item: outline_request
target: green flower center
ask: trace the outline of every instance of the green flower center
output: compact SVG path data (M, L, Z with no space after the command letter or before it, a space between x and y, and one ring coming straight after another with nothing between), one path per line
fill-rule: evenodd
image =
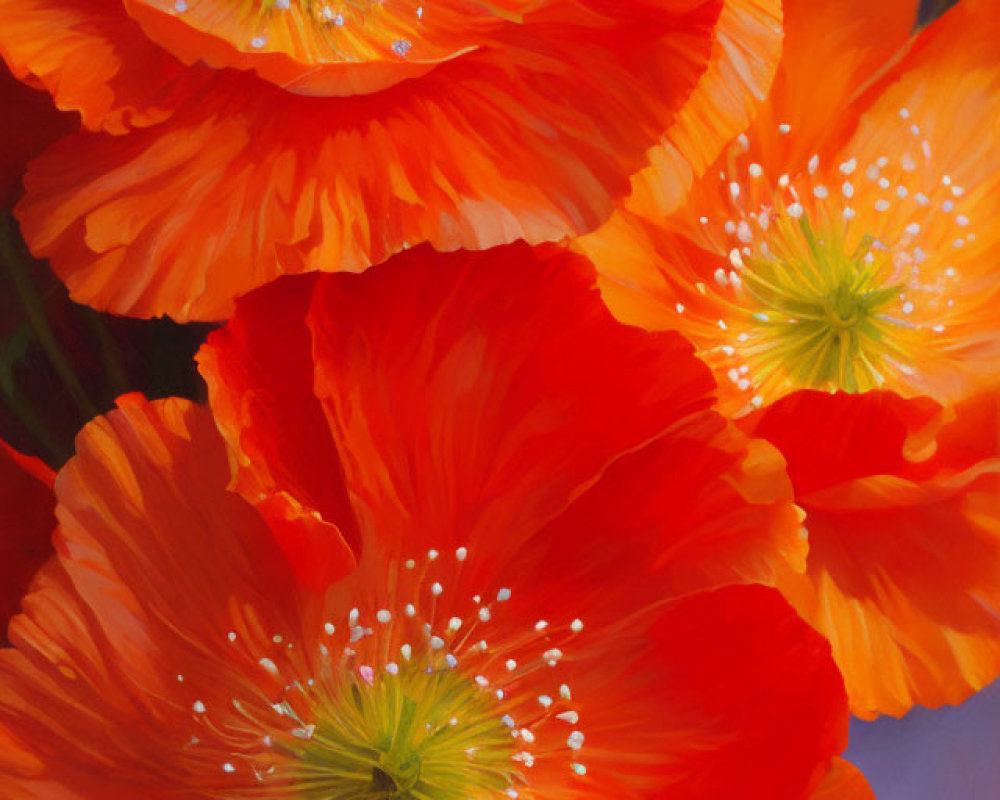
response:
M514 746L510 730L496 714L496 699L459 670L437 670L412 664L395 674L365 675L347 685L329 705L315 710L316 725L295 753L300 761L290 775L300 797L312 800L381 800L395 797L416 800L460 800L501 797L512 783Z
M785 216L776 221L767 254L745 259L741 279L750 299L751 331L744 351L755 364L758 381L773 373L781 373L800 387L858 392L875 388L883 382L884 360L906 358L899 348L900 321L888 313L900 294L900 284L892 279L891 261L870 237L864 237L854 251L846 252L843 238L831 232L820 237L805 218L795 219Z

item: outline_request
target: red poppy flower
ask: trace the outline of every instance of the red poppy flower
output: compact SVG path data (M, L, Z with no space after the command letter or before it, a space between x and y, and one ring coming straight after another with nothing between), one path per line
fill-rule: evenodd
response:
M7 623L20 607L20 602L34 574L52 554L51 535L55 525L55 497L52 490L54 474L39 459L23 456L0 441L0 644L6 644Z
M786 4L786 49L770 96L753 123L695 186L688 204L666 219L658 205L640 196L611 223L580 243L603 273L602 290L617 317L654 329L675 328L687 334L719 377L725 409L740 414L801 388L856 391L880 388L952 402L997 384L999 359L994 270L999 254L990 222L1000 214L1000 61L995 57L1000 21L991 3L965 0L912 41L916 1L819 3L797 0Z
M931 706L959 702L1000 675L1000 405L995 395L974 398L947 412L928 399L906 399L879 391L859 395L798 392L747 418L745 428L775 444L786 457L798 504L805 510L810 549L806 574L790 574L778 584L800 613L828 638L846 681L854 713L869 719L881 712L899 716L916 703Z
M581 233L603 222L647 150L671 124L706 69L737 69L739 46L769 46L781 36L779 0L754 0L754 14L733 16L748 0L645 0L624 4L607 0L449 0L428 5L415 0L269 0L258 6L214 0L31 0L27 4L4 0L0 50L16 74L49 88L61 108L78 109L89 131L66 139L36 162L27 176L28 194L18 211L28 241L65 279L74 298L99 308L143 317L167 313L180 320L228 316L233 297L287 272L365 268L410 245L427 240L439 249L482 248L521 238L535 242ZM746 97L712 112L722 125L745 111ZM717 24L725 6L727 49L714 49ZM701 92L691 102L713 104L715 99Z
M827 645L771 587L733 583L769 578L799 547L798 521L775 449L746 439L712 411L709 374L677 334L644 332L616 324L600 302L590 265L564 251L514 246L481 254L436 255L422 246L362 274L288 279L248 296L201 356L228 447L207 409L176 400L148 403L134 396L83 431L75 457L59 476L59 556L47 565L10 629L18 650L0 654L0 722L27 755L4 777L18 791L76 798L382 797L392 793L447 800L518 797L631 798L805 797L825 780L846 733L846 697ZM237 487L255 502L228 487L238 462Z

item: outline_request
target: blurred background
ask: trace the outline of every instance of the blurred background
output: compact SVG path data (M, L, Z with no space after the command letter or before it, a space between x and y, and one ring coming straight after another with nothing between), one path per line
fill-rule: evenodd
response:
M57 469L72 453L74 436L88 419L111 408L117 395L137 390L152 398L175 395L203 401L206 392L191 359L213 325L179 325L167 320L132 320L98 313L70 301L64 288L45 263L32 258L20 237L11 210L20 192L20 176L28 160L76 125L72 116L55 111L46 95L15 80L0 63L0 105L5 123L0 129L0 438L22 452L38 456ZM958 707L934 710L916 709L901 720L854 721L847 757L864 771L880 800L1000 800L1000 685L1000 681ZM921 29L958 0L922 0L916 27Z

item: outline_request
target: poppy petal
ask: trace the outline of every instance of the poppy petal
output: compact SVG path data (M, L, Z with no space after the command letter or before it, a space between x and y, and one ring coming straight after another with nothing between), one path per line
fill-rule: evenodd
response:
M731 796L736 785L744 796L801 799L847 742L847 719L842 681L831 660L827 643L796 616L775 590L747 585L698 594L667 605L649 627L625 618L606 638L611 650L597 648L590 654L576 653L567 667L567 683L581 700L580 727L587 741L579 756L587 770L576 796L583 798L670 798L674 800L707 800ZM545 773L552 789L566 783L563 775Z
M140 787L162 787L165 795L208 779L206 791L225 777L217 764L206 779L198 763L207 756L184 745L202 708L211 709L213 725L239 725L243 709L231 700L235 689L273 681L249 654L272 644L273 632L296 636L302 595L285 554L253 507L227 489L230 473L226 448L207 409L176 399L150 403L135 395L119 399L119 409L90 423L77 439L77 454L59 473L57 553L38 575L19 615L11 624L11 639L18 649L0 652L0 674L4 683L0 706L14 738L32 742L32 751L46 766L30 780L78 787L84 796L133 797ZM326 563L331 583L352 567L351 558Z
M422 246L360 276L330 276L319 280L309 319L316 361L316 385L342 458L348 488L361 523L390 555L404 542L408 548L471 546L484 537L503 537L510 550L554 516L615 457L644 443L711 402L711 382L685 341L674 334L651 334L617 325L600 302L591 265L556 246L537 249L514 245L481 253L437 254Z
M973 428L964 421L967 406L956 408L957 420L930 427L942 444L941 453L923 462L914 459L934 452L934 440L926 444L926 415L919 400L886 402L885 396L809 393L789 396L765 411L753 431L782 448L783 442L795 442L788 454L798 504L805 510L810 549L805 575L790 575L778 584L799 612L829 639L846 681L854 713L865 719L884 713L900 716L916 703L932 707L959 702L1000 674L1000 583L1000 449L995 415L991 426ZM836 461L857 462L858 469L839 476L836 468L829 482L816 478ZM895 405L909 406L912 413L884 426L886 408ZM984 443L991 442L992 456L976 461ZM971 435L973 441L960 447L956 433ZM834 438L842 443L834 449L821 443ZM980 419L983 408L978 404L968 410Z
M779 62L783 36L781 3L776 0L726 0L719 18L715 41L709 66L686 104L663 139L649 153L650 165L633 175L631 192L622 203L623 207L648 217L663 216L676 210L695 177L702 175L728 142L747 127L757 108L766 96Z
M1 1L0 12L4 20L4 34L0 41L0 51L11 70L17 77L45 88L51 93L58 109L79 111L85 128L120 134L132 128L154 124L168 117L181 97L187 96L207 74L204 69L186 73L181 63L147 39L137 24L127 16L120 4L95 0L29 0L25 2Z

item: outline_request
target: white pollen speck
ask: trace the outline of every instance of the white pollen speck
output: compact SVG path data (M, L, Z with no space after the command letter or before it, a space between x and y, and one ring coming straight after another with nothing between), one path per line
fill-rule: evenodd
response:
M387 673L394 675L398 675L399 671L399 666L394 662L388 662L385 667Z
M501 603L505 602L509 600L511 596L511 590L508 588L501 588L497 594L497 601Z
M732 266L739 269L744 267L741 255L738 249L734 248L729 252L729 259ZM716 280L722 285L726 285L725 275L721 281L718 273L722 271L721 268L716 271Z
M405 606L405 612L407 616L411 617L415 616L416 612L415 606L412 603Z
M677 313L683 313L685 309L685 306L681 303L677 303L675 306Z
M911 172L915 170L917 165L915 161L911 155L907 153L901 157L901 165L904 172Z
M182 13L186 11L188 7L187 3L183 0L176 0L174 6L174 10L178 13Z
M714 275L715 280L720 286L724 286L728 285L728 280L727 273L725 269L720 267L715 270ZM738 251L733 250L737 253L738 256Z
M349 613L348 620L350 626L357 626L360 615L360 612L358 608L352 608Z
M574 633L578 633L583 630L584 625L581 619L574 619L571 624L570 627Z
M787 135L791 130L791 126L787 123L781 123L778 127L779 132L784 135Z
M730 194L734 199L739 197L741 189L739 182L731 182L729 185Z
M227 762L222 764L222 770L227 773L234 773L236 770L234 765Z
M905 229L906 233L912 236L916 236L920 231L920 224L913 222L907 225Z
M275 677L278 673L278 669L274 661L264 656L263 658L259 659L258 664L266 671Z
M938 324L931 327L934 332L940 333L944 331L945 330L945 326L940 324Z
M572 710L557 714L556 717L561 720L573 725L579 724L579 716L578 712Z
M571 768L574 773L579 776L583 776L587 774L587 770L586 766L580 763L575 762L571 764Z
M206 708L203 702L198 700L193 703L192 708L195 713L202 714L206 713Z
M954 209L954 205L953 201L949 200L945 200L942 204L942 211L945 213L951 213Z
M907 301L902 305L902 310L904 314L911 314L914 310L915 307L912 301Z
M908 109L904 107L899 110L899 114L902 119L907 119L910 117L910 113Z
M435 549L428 550L428 560L432 561L436 560L439 556L439 551Z
M450 653L446 655L445 660L447 664L450 669L455 669L458 665L458 659L452 654Z
M448 630L452 632L457 632L461 627L463 623L462 619L458 617L451 617L448 624Z
M708 223L708 217L704 216L699 217L699 222L703 225L704 225Z
M410 660L412 656L412 648L410 644L403 644L400 649L401 654L406 661Z
M809 160L807 166L808 172L813 175L818 169L820 160L818 155L814 154Z
M802 217L804 212L803 206L799 203L796 202L789 205L787 210L791 217L797 219Z
M854 188L852 183L846 180L842 185L841 189L844 196L849 199L853 197L854 193Z
M275 5L278 8L282 10L290 10L290 0L276 0Z
M392 617L391 612L386 609L380 609L376 614L377 621L383 624L390 622Z
M464 547L459 547L455 552L456 561L457 560L461 562L465 561L468 555L468 550Z
M411 570L415 568L416 563L414 559L408 559L404 565L406 569Z
M890 181L885 177L881 177L878 182L879 187L885 190L890 189Z
M391 49L398 55L405 58L412 47L412 43L404 39L394 41Z
M761 177L763 173L763 169L761 165L757 163L751 163L748 168L748 174L755 178Z
M324 625L324 631L327 635L332 636L335 632L335 626L330 622L326 622Z
M545 620L540 620L535 623L534 629L539 632L540 632L548 628L548 622Z
M584 739L584 734L579 731L573 731L567 739L567 746L574 750L578 750L583 747Z
M478 612L478 618L483 622L488 622L491 618L491 610L487 607L481 607Z
M960 226L964 227L969 225L969 217L960 214L955 217L955 222Z
M444 640L437 636L432 636L429 643L431 648L434 650L439 650L443 648L445 644Z
M435 596L440 596L443 592L443 586L439 582L435 582L431 585L430 592Z
M262 36L256 36L251 39L251 46L256 49L263 48L266 44L266 37Z
M539 695L537 699L542 706L546 708L550 707L553 701L551 697L547 695Z
M814 187L813 192L816 197L820 199L824 199L828 197L828 189L822 185Z
M852 158L840 164L839 167L840 172L844 175L850 175L856 170L858 162L857 163L857 158Z
M779 176L778 185L782 188L787 188L790 183L790 179L787 174L783 174Z
M880 199L875 202L874 206L877 211L884 212L890 208L890 203L884 199Z

